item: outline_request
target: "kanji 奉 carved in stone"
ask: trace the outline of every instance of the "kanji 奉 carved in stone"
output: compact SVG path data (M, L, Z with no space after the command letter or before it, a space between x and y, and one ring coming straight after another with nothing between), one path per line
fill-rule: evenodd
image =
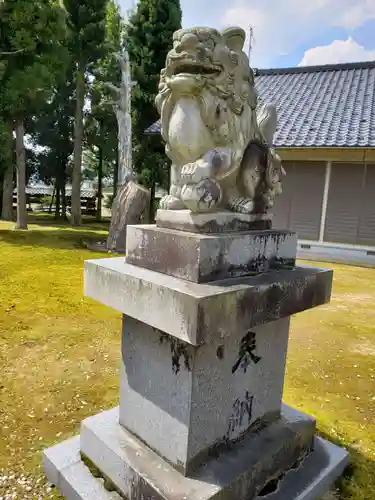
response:
M273 206L275 196L281 193L281 180L285 174L279 157L271 147L277 119L275 107L271 105L259 106L258 98L254 85L254 76L243 48L246 36L244 30L237 27L229 28L221 32L211 28L201 27L178 31L174 34L173 47L167 56L166 65L162 71L156 103L161 116L162 135L166 143L166 152L172 161L170 191L161 201L160 208L170 210L190 209L194 213L205 212L228 211L245 214L267 214Z

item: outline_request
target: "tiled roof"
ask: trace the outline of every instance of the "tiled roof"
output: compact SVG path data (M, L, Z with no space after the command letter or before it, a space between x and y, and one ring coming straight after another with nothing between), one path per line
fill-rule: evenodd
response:
M278 126L274 140L274 147L375 147L375 61L372 62L262 70L256 70L256 85L261 101L275 103L278 113ZM160 133L160 123L156 122L145 133Z
M43 186L39 185L37 186L26 186L25 191L27 195L34 196L52 196L54 190L52 186ZM81 198L96 198L96 191L92 189L81 189ZM72 187L66 186L66 196L71 196ZM16 189L14 189L14 194L16 194Z

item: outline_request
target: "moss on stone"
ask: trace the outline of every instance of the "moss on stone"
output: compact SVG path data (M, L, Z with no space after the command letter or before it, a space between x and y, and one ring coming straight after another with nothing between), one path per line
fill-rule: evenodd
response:
M100 470L84 453L80 452L81 460L86 466L94 477L103 480L103 486L107 491L112 492L116 492L119 496L125 500L127 500L125 496L122 493L110 479L102 472Z

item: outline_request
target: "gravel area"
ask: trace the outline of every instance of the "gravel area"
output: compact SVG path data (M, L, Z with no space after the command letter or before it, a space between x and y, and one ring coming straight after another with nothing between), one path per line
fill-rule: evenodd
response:
M339 494L337 492L333 491L329 492L320 500L340 500L339 498Z
M0 500L27 500L31 499L36 500L54 499L58 498L56 490L50 484L46 482L46 479L42 476L37 477L23 474L18 472L0 470Z

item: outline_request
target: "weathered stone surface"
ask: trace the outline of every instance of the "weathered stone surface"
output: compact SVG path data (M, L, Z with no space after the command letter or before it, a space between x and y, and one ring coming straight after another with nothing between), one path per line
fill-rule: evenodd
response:
M293 270L274 271L257 276L228 279L209 284L197 284L138 267L125 263L123 257L89 261L85 262L85 295L162 331L193 345L198 345L219 338L231 337L233 331L243 332L260 325L283 318L326 303L330 298L332 282L332 271L308 267L297 267Z
M162 71L156 104L161 116L161 132L166 144L166 152L172 161L170 191L160 202L160 208L171 210L188 208L194 212L203 212L226 209L236 213L257 214L270 212L275 198L281 191L281 181L285 172L281 165L281 159L272 147L273 138L277 124L276 107L270 104L257 106L258 97L254 85L254 75L249 66L249 59L243 50L246 34L241 27L229 28L221 32L206 26L176 31L173 38L173 47L168 54L165 67Z
M230 336L219 337L204 345L196 347L190 345L129 317L124 315L123 324L121 384L120 397L120 423L185 475L197 469L215 450L227 448L246 433L256 432L280 416L289 328L289 318L270 323L245 333L233 330Z
M126 262L134 265L198 283L208 282L216 280L264 272L274 269L293 268L295 265L297 242L296 234L289 231L257 231L234 233L219 235L203 235L159 228L153 225L127 226L127 237Z
M272 223L272 216L269 214L256 214L258 215L236 213L228 211L201 213L194 213L188 210L166 210L158 209L156 217L156 225L160 228L174 229L180 231L190 232L204 234L217 234L244 231L257 230L270 230Z
M121 500L121 496L115 492L108 491L104 487L104 483L103 479L94 477L81 460L80 451L80 437L76 436L44 451L43 458L43 464L45 473L49 482L58 488L60 494L67 500Z
M326 495L327 491L331 488L349 463L349 455L346 449L337 446L317 436L314 441L314 451L303 462L299 468L288 471L285 477L279 482L277 490L274 493L261 497L263 500L340 500L332 493Z
M279 484L278 490L274 493L255 497L254 500L319 500L342 473L348 462L348 452L320 438L315 438L313 452L309 454L298 469L289 471ZM115 493L107 491L103 486L103 482L92 476L89 470L81 461L79 455L79 436L73 440L69 440L68 446L64 442L54 447L54 456L58 455L59 459L56 463L53 459L50 466L54 468L53 477L62 475L64 479L59 487L60 493L68 500L116 500L120 497ZM202 484L191 479L181 478L183 482L181 490L187 482L198 485L196 497L188 497L183 492L181 497L173 496L176 476L173 470L169 489L167 485L169 468L168 464L163 466L158 462L160 474L164 479L166 493L157 494L145 498L169 500L207 500L207 497L198 496L203 489ZM235 468L232 463L225 477L227 481L216 500L234 500L231 489L227 486L228 478ZM76 457L69 467L69 474L61 467L61 463L65 462L65 455ZM117 461L116 466L120 477L125 476L130 468L120 469ZM133 448L125 447L125 454L131 460ZM83 486L89 492L95 491L95 496L88 496L82 493ZM132 484L136 485L137 477L131 476ZM143 476L144 472L143 466L139 471L139 476ZM140 496L134 497L128 500L139 500ZM118 446L113 449L114 455L118 450ZM146 485L142 480L138 479L140 484ZM140 452L136 449L135 454ZM116 473L115 467L112 472Z
M78 461L80 457L80 442L79 437L74 437L63 442L46 450L43 455L43 467L49 481L55 486L59 486L60 482L60 472L65 469L66 469Z
M142 218L147 211L149 206L150 198L149 190L130 180L123 185L119 187L117 195L113 202L112 211L112 216L106 246L108 251L123 253L126 245L127 228L128 224L137 224L141 223Z
M87 419L82 423L81 434L81 450L98 469L115 484L128 500L138 500L142 498L151 498L155 500L220 500L225 499L248 500L255 497L272 478L277 477L286 470L290 469L296 461L303 457L312 449L315 420L285 407L283 418L254 435L248 437L235 445L227 453L212 457L193 477L185 477L131 434L118 424L118 410L115 409Z

